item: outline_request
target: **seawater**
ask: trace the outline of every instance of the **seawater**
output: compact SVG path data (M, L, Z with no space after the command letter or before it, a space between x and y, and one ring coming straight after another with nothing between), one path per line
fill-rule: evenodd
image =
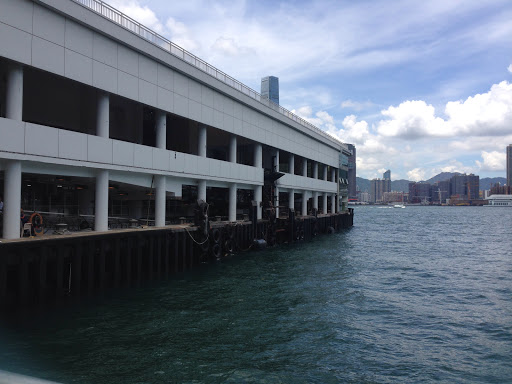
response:
M67 383L476 383L512 383L512 209L477 207L411 207L404 208L356 207L354 227L341 233L322 236L311 242L243 254L143 288L112 292L103 297L11 318L0 327L0 369Z

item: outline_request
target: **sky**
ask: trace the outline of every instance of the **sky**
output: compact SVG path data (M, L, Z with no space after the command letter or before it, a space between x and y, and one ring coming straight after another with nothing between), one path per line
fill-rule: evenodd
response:
M109 4L255 90L260 91L261 77L278 76L280 85L280 104L346 143L353 143L357 149L357 176L372 179L391 169L392 179L425 180L441 172L473 173L485 177L505 177L506 146L512 142L512 1L508 0L358 0L279 1L261 0L105 0Z

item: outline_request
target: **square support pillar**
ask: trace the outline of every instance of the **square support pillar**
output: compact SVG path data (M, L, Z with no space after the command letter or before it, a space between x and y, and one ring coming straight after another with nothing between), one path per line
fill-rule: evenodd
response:
M274 171L279 172L279 166L280 162L279 151L277 148L275 151L275 158Z
M328 172L327 165L324 165L323 168L323 180L327 181L328 177Z
M302 201L301 212L302 216L307 216L307 201L308 201L307 197L307 193L308 192L304 191L302 193Z
M199 200L203 200L204 202L208 201L206 199L206 180L199 180L198 183L198 198Z
M322 209L322 213L325 214L329 213L327 211L328 204L327 203L327 198L328 194L327 193L323 193Z
M232 222L236 221L236 214L237 204L236 206L237 198L237 185L238 184L234 183L229 185L229 203L228 220Z
M3 220L3 237L6 239L15 239L20 237L21 225L20 217L21 207L21 178L22 174L20 161L8 161L5 168L4 178L4 197Z
M155 178L155 227L165 227L165 219L166 197L166 177L163 175L156 175Z
M336 212L336 207L335 209L336 203L336 196L335 194L331 194L331 213L335 214L334 213Z
M166 113L163 111L157 111L156 116L156 147L162 149L166 149Z
M109 94L105 92L97 90L97 106L96 135L105 138L109 138Z
M262 199L262 191L263 187L260 185L259 185L254 188L254 200L256 201L257 205L257 219L260 220L262 219L262 209L261 205Z
M253 166L257 168L262 168L262 158L263 160L262 151L262 144L260 143L256 143L254 147L254 157Z
M95 210L95 231L108 231L108 217L109 179L109 171L104 169L98 171L96 178Z
M303 158L302 169L302 176L307 177L307 173L308 161L306 158Z
M294 198L295 192L294 194L294 189L290 189L292 190L289 190L289 202L288 206L290 209L294 209Z
M295 172L294 166L295 164L295 159L294 154L290 154L289 157L289 173L293 175Z
M19 121L22 121L23 103L23 68L20 64L10 63L7 68L6 97L6 118Z
M318 192L314 191L316 192L313 192L313 209L319 210L318 209Z
M237 139L236 135L232 134L230 137L229 152L229 162L236 163L237 161Z
M313 177L314 179L318 179L318 164L319 163L315 162L313 164Z
M198 128L198 156L202 157L206 157L207 153L207 130L206 126L202 125L201 124Z

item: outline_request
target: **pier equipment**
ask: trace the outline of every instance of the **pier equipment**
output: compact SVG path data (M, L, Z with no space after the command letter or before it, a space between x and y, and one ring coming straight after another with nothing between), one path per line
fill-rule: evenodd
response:
M257 239L264 239L266 244L308 238L307 233L319 233L325 225L337 228L352 225L352 214L346 209L349 147L316 127L101 1L97 0L0 0L0 80L0 121L0 191L4 204L0 220L0 296L15 292L25 296L25 279L33 279L37 263L38 277L62 290L67 274L73 275L73 267L89 273L85 278L101 286L121 267L126 280L142 267L138 258L157 248L161 254L180 254L171 262L178 266L228 251L247 249ZM192 227L198 200L203 200L208 223ZM20 228L20 209L29 217L36 212L37 222ZM233 237L241 228L248 228L246 242ZM119 261L128 252L137 263ZM54 231L70 238L49 236ZM69 259L72 272L64 272ZM45 264L50 258L56 269ZM220 230L213 236L212 227Z

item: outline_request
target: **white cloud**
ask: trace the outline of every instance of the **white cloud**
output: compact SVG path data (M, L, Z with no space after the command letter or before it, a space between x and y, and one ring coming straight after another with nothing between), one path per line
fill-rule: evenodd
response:
M512 72L512 64L510 64L507 69L511 74Z
M164 26L161 22L156 15L153 10L146 6L141 6L137 0L109 0L108 3L123 13L137 21L146 27L160 34L164 34L166 31Z
M344 101L341 104L341 108L346 109L351 109L357 111L359 111L372 107L374 104L368 101L366 102L357 102L349 99Z
M505 152L499 152L495 151L491 152L482 151L481 156L484 162L476 161L476 162L481 171L505 171L506 167L506 156Z
M385 110L381 111L382 115L389 118L385 120L381 120L378 124L378 133L387 137L397 137L405 139L417 139L427 137L485 136L497 136L509 133L512 125L512 84L502 80L499 84L494 84L488 92L469 97L464 101L456 101L448 102L445 108L446 120L436 116L434 107L421 100L403 102L397 107L392 106Z
M420 168L415 168L412 170L407 172L407 174L408 180L415 181L420 181L425 180L425 170L424 170Z
M382 115L389 118L388 120L381 120L378 125L378 131L381 135L389 137L400 137L406 139L416 139L427 136L442 136L446 133L445 126L445 122L440 118L435 116L435 110L432 105L428 105L423 101L406 101L402 103L397 107L390 106L387 110L380 111Z

